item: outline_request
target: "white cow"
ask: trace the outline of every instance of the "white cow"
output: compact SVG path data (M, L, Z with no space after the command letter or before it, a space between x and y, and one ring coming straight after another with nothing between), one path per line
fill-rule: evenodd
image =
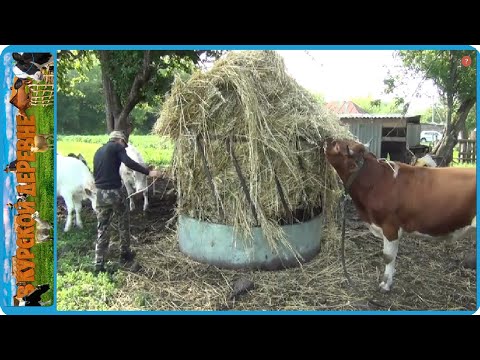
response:
M47 221L43 220L39 217L39 213L40 212L36 211L31 215L31 218L35 220L37 223L35 236L36 240L38 243L47 241L53 239L50 235L50 229L52 229L52 227Z
M120 175L129 195L141 190L144 189L143 194L144 202L143 207L143 211L147 210L149 202L148 198L147 177L146 175L136 171L132 170L126 166L122 162L120 169ZM146 165L141 155L137 149L133 145L129 143L126 149L127 155L133 160L142 165L146 166ZM130 211L133 211L135 209L135 205L133 197L130 197Z
M72 225L72 214L75 209L75 222L79 229L83 227L81 218L82 200L86 199L90 199L94 211L96 211L96 189L94 179L87 166L80 160L73 157L67 157L57 154L57 195L63 198L66 204L68 213L64 231L68 232Z
M437 165L435 161L431 156L430 154L426 154L426 155L422 157L415 160L414 165L414 166L423 167L437 167Z

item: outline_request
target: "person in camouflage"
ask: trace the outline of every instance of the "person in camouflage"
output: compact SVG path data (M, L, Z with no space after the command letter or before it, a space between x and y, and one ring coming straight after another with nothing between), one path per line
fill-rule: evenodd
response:
M120 264L127 266L133 271L138 271L140 267L134 260L135 254L130 248L130 228L128 209L125 194L122 190L122 184L119 170L122 162L131 169L153 177L157 177L161 174L155 170L151 171L133 160L127 155L125 149L127 146L126 137L122 131L112 131L109 136L111 140L98 149L94 156L94 175L97 192L96 206L97 210L97 237L95 249L95 269L96 273L105 271L105 261L107 256L109 243L109 229L112 217L116 217L118 220L120 243Z

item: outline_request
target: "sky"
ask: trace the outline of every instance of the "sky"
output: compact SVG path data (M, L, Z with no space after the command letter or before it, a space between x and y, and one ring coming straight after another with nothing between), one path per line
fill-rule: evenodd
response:
M13 230L13 221L16 210L11 210L4 205L9 202L16 203L16 179L13 173L6 174L3 170L5 165L16 158L15 147L16 142L15 121L15 116L18 110L9 103L10 92L9 89L12 84L13 76L11 64L12 60L10 53L6 53L0 60L4 66L4 73L0 75L1 84L0 91L3 106L0 110L2 113L0 117L0 136L2 140L0 149L1 183L3 184L2 191L2 228L0 232L0 238L4 238L4 242L0 244L0 263L2 266L2 275L0 285L1 290L0 297L0 306L5 306L7 299L11 302L12 296L16 291L15 279L11 276L11 257L15 255L16 245L16 234Z
M393 101L393 95L384 94L385 87L383 81L387 77L389 69L393 74L401 70L401 61L393 57L394 51L385 50L282 50L277 53L280 53L284 59L287 71L302 86L315 93L321 93L327 102L332 101L346 101L356 97L366 97L371 96L375 99L380 99L384 101ZM417 77L410 80L406 90L407 98L412 101L407 115L415 115L421 113L427 108L432 106L432 101L438 101L437 90L431 81L424 81ZM417 93L421 95L419 98L413 97L420 83L423 84Z

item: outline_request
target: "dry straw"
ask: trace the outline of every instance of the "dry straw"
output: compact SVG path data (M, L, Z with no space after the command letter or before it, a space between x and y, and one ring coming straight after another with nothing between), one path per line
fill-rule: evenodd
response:
M270 246L274 251L282 243L287 246L280 225L295 222L306 221L319 214L321 207L327 219L331 219L341 193L334 170L326 163L322 148L325 137L353 138L347 128L341 125L337 117L319 104L312 95L287 74L283 60L280 55L272 51L242 51L229 53L226 57L217 61L209 72L195 72L186 82L177 78L154 129L154 133L170 136L175 142L175 152L172 170L175 175L178 197L177 212L204 221L231 225L247 239L252 227L260 225Z

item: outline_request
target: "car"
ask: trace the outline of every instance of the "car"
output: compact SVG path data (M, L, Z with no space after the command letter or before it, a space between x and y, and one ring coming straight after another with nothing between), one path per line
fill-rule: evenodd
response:
M420 137L420 141L423 142L436 142L441 140L443 135L439 132L437 131L430 130L426 131L422 131Z

